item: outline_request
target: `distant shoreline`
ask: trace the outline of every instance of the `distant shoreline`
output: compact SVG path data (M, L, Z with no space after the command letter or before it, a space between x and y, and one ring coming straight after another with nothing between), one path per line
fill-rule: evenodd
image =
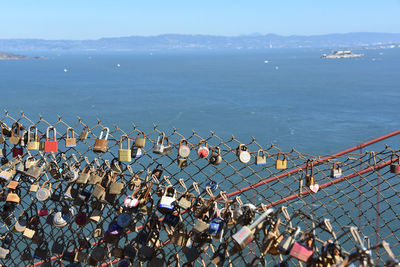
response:
M1 52L0 53L0 60L22 60L39 59L47 59L47 57L41 56L30 57L23 55L19 55L11 53Z

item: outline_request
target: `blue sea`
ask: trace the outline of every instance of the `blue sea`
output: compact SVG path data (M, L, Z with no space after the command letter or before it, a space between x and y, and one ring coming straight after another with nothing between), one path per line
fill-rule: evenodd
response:
M263 51L157 52L148 53L120 52L26 52L21 54L36 56L47 56L48 60L0 61L0 108L8 110L11 115L17 116L22 109L28 117L38 118L40 113L49 121L56 121L58 113L67 121L76 121L76 116L93 123L99 117L105 125L116 123L122 128L130 129L132 122L142 129L152 129L154 123L167 132L174 126L184 133L191 133L192 129L207 137L210 129L220 136L229 138L233 135L243 142L249 142L252 136L265 145L273 143L284 150L289 150L293 147L302 152L315 155L333 153L400 128L399 110L400 90L400 49L364 50L366 56L362 58L323 60L320 55L327 52L316 49L270 49Z

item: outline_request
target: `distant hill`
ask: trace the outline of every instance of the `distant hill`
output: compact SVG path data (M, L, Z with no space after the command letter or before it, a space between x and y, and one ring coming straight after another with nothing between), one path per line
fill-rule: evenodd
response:
M109 38L103 38L96 40L54 40L32 39L0 39L0 51L60 50L92 50L115 51L121 50L136 51L179 50L199 50L244 49L290 48L330 48L363 47L393 44L400 44L400 33L347 33L345 34L335 34L304 36L297 35L287 36L283 36L274 34L260 35L226 36L169 34L149 37L137 36Z

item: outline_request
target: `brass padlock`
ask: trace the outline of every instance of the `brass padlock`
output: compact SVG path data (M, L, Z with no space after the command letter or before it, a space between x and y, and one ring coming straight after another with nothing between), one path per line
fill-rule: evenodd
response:
M257 151L257 155L255 163L257 165L266 165L266 157L264 151L261 149L260 149Z
M135 141L135 146L141 148L145 147L146 136L144 132L143 133L142 131L138 133L136 138ZM139 136L142 135L142 137Z
M286 155L284 153L279 153L277 154L276 165L276 169L285 169L287 168L287 164ZM279 157L281 154L283 155L283 159L279 159Z
M30 150L39 150L38 129L37 131L37 128L33 125L28 128L28 132L27 149ZM31 132L31 129L35 129L35 131L33 132Z
M86 140L88 138L89 130L89 126L85 125L87 126L84 126L80 134L79 140L82 141Z
M132 152L130 148L130 140L127 135L122 135L120 139L120 147L118 151L119 161L130 162L131 162L131 152ZM123 149L123 145L122 144L124 139L126 139L127 143L127 145L126 149Z
M68 127L66 133L65 145L67 148L76 147L76 138L74 136L74 131L72 127Z
M108 145L108 141L109 129L108 127L104 127L101 132L99 138L96 139L95 144L93 148L93 150L94 152L103 153L107 152ZM103 139L103 136L104 132L106 133Z
M9 142L14 145L17 145L20 141L21 138L20 133L21 128L19 123L15 123L12 125L11 132L11 137L9 138Z
M309 187L313 185L314 185L315 181L314 182L313 169L313 162L311 160L307 160L306 165L305 172L305 176L306 186Z

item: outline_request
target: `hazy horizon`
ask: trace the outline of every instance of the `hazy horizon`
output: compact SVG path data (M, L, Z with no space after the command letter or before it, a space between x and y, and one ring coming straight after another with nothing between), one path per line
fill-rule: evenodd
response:
M0 1L0 8L3 12L0 18L0 39L30 39L63 40L95 40L101 38L125 36L154 36L174 33L200 35L234 36L272 33L285 36L300 35L322 35L334 33L371 32L399 33L400 25L398 18L400 11L400 0L392 0L380 2L371 0L361 1L347 1L343 0L329 1L308 0L299 2L294 0L280 1L269 1L255 0L245 3L222 0L217 2L208 0L199 3L180 0L167 1L156 0L149 2L136 2L125 0L111 3L105 0L89 0L85 1L69 0L61 0L56 2L48 0L36 1L23 0L19 1Z

